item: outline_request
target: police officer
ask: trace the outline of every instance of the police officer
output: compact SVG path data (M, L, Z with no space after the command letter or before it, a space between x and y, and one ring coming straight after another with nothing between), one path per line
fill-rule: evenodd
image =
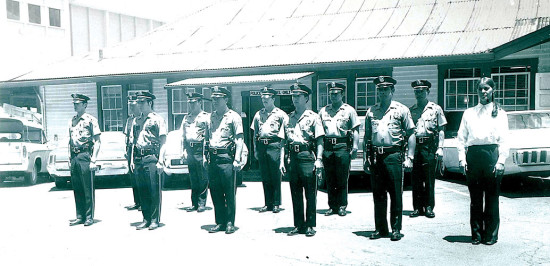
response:
M135 144L135 139L132 133L132 129L134 125L135 119L137 117L140 115L140 110L137 104L137 95L132 95L127 98L128 100L129 116L126 122L124 130L124 134L126 135L126 157L128 160L128 165L131 165L132 161L132 154L133 148ZM140 209L139 194L137 184L136 177L132 169L130 169L129 176L132 189L133 192L134 204L132 205L124 207L129 210L133 210Z
M188 101L190 112L183 118L181 128L183 134L182 143L185 153L189 170L191 189L191 198L192 206L186 209L189 212L195 211L204 213L208 190L208 177L207 168L203 166L203 156L204 152L205 136L209 126L210 120L210 114L202 110L202 102L204 98L202 94L193 92L188 94Z
M347 204L349 171L350 167L350 161L356 157L359 143L359 134L358 129L360 125L355 109L349 105L343 102L343 94L345 89L345 85L340 83L331 82L326 84L329 90L331 103L320 110L319 115L320 115L325 133L324 143L323 162L327 186L328 200L329 210L324 214L327 216L338 213L339 216L345 216Z
M430 92L431 84L428 80L417 80L410 83L415 92L416 104L411 107L410 110L415 125L416 147L411 178L412 178L413 210L409 217L417 217L420 215L424 215L429 218L434 218L435 216L433 209L435 205L434 190L436 167L437 160L441 160L443 155L444 127L447 123L446 119L440 106L428 100L427 97Z
M163 155L164 144L166 140L167 128L164 119L153 111L153 101L156 97L152 93L145 91L137 93L137 99L138 105L141 111L141 116L136 119L136 128L140 129L136 142L134 152L135 173L136 173L143 217L143 222L136 227L137 230L148 228L153 231L159 227L161 207L161 189L160 174L163 168L162 164L164 160Z
M410 169L414 158L415 144L414 125L408 108L392 99L395 89L396 80L387 76L381 76L373 80L376 85L379 103L371 107L366 113L364 142L366 149L365 153L368 157L364 164L365 171L371 171L371 183L375 208L375 231L369 239L377 239L388 236L387 213L387 192L391 198L390 208L390 225L392 229L390 240L397 241L403 237L400 231L402 226L402 199L403 167ZM403 158L406 142L408 142L407 156Z
M499 213L499 202L500 186L504 170L504 163L509 153L509 149L506 139L508 132L508 121L506 112L494 101L494 93L495 83L491 78L483 77L480 81L477 92L479 99L479 104L466 110L463 115L458 132L458 144L459 165L465 173L471 200L470 209L470 221L472 237L472 244L477 245L481 242L487 245L492 245L497 242L500 222Z
M214 111L211 116L210 127L207 134L209 143L208 154L209 158L208 173L209 171L211 197L214 205L216 226L210 228L209 232L213 233L225 230L225 234L233 234L236 230L235 226L236 194L236 180L234 170L240 170L243 141L243 131L242 120L239 114L228 108L228 102L231 96L229 90L224 87L214 86L212 89L212 98Z
M273 88L265 87L261 91L261 98L264 108L258 111L254 117L250 128L255 131L254 138L254 156L259 162L264 192L265 205L258 212L272 211L279 214L281 201L281 173L279 169L280 161L281 139L284 139L284 123L289 120L286 113L274 105L276 92Z
M93 180L94 176L94 172L97 168L95 164L101 144L100 139L101 132L96 118L86 112L87 104L90 98L81 94L72 94L74 109L77 113L69 122L69 137L70 135L69 145L71 181L75 198L76 212L76 219L70 222L71 226L82 224L90 227L94 222L95 194Z
M286 139L285 140L287 152L289 153L289 180L293 207L294 227L287 235L292 236L300 233L304 233L309 237L314 236L316 231L312 228L316 226L316 205L317 183L315 171L323 171L322 155L323 151L323 138L325 134L319 115L312 111L306 109L311 89L302 84L296 83L290 87L292 91L292 100L296 110L289 115L289 119L284 126ZM281 149L281 160L280 169L283 174L286 172L284 161L285 149ZM306 205L305 216L304 218L304 207L303 194L305 190Z

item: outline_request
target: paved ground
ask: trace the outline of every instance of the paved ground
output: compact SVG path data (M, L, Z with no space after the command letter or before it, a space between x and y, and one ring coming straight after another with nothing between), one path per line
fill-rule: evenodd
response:
M290 237L285 235L292 227L292 208L288 182L283 183L283 211L278 214L256 212L263 204L262 186L260 182L245 182L247 187L238 189L236 226L240 228L234 235L210 234L205 229L214 225L214 214L212 210L201 213L187 213L179 208L190 204L190 191L186 189L170 189L163 192L162 227L154 231L136 231L134 227L142 218L138 211L126 211L123 207L131 202L131 190L127 188L113 188L109 183L96 190L96 224L90 227L68 227L69 220L74 218L74 203L72 190L57 190L50 181L30 187L8 182L0 185L0 265L199 265L227 264L232 265L300 265L304 264L353 265L529 265L550 264L550 234L549 181L540 179L528 179L506 187L501 199L501 224L499 242L493 246L471 246L470 241L468 190L459 180L436 181L436 219L404 217L403 224L404 239L393 243L389 239L369 240L368 236L374 228L372 195L368 189L354 192L349 197L349 215L345 217L317 215L317 235L309 239L302 235ZM327 209L327 194L319 191L317 207L319 214ZM404 192L404 213L409 214L412 208L410 189ZM210 198L207 205L212 206Z

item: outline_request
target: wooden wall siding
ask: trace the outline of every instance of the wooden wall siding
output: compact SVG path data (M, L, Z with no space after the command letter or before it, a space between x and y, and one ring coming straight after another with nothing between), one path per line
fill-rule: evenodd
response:
M541 73L546 72L546 73L550 72L550 42L545 43L529 48L502 58L502 60L511 59L535 58L538 57L539 59L538 72Z
M418 79L424 79L430 81L432 85L428 99L440 105L443 103L438 103L438 69L437 65L420 65L416 66L394 67L392 76L397 82L393 99L409 107L416 103L413 90L411 86L411 82ZM441 90L443 90L443 84Z
M68 124L70 120L76 113L74 110L72 102L71 94L76 93L80 93L90 97L90 101L88 103L87 112L97 118L98 116L98 100L96 83L82 83L78 84L50 85L45 86L46 126L48 140L53 140L55 135L57 134L60 141L68 137Z
M164 89L164 85L168 84L166 79L153 79L152 84L153 93L156 97L154 108L155 112L163 117L167 124L168 125L169 124L168 115L168 90Z

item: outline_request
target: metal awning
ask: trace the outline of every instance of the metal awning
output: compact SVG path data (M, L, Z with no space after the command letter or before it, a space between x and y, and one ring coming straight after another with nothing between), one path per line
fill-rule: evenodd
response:
M192 78L183 80L176 82L170 83L165 85L165 88L179 87L198 86L206 86L223 85L240 84L265 83L294 82L298 81L313 74L315 72L302 72L298 73L273 74L261 75L238 76L220 77L198 78Z

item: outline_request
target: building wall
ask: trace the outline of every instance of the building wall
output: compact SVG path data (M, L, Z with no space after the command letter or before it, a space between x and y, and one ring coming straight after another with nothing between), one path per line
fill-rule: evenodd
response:
M59 140L62 140L69 137L68 132L68 127L70 119L76 114L73 107L71 94L76 93L84 94L90 98L86 112L97 118L98 116L98 108L97 104L98 100L96 85L96 83L80 83L78 84L50 85L44 86L46 122L45 125L48 140L53 140L55 135L57 135Z
M442 103L438 103L438 69L437 65L421 65L417 66L393 67L393 77L398 82L395 86L395 93L393 99L409 107L416 103L414 92L410 83L418 79L424 79L429 81L432 85L428 98L429 100L442 105Z
M154 108L155 112L163 117L167 124L167 126L169 122L168 117L168 90L164 89L164 85L168 84L166 79L153 79L152 85L153 93L156 97Z
M503 60L510 59L539 58L538 71L540 73L550 73L550 42L545 43L541 44L519 52L513 54L502 58Z

